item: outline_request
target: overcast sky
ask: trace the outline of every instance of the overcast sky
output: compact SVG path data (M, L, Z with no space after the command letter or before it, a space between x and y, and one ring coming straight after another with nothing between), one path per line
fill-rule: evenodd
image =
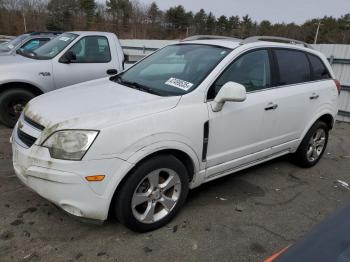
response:
M141 2L148 4L155 1L162 10L165 10L172 6L181 4L188 10L195 12L199 11L203 7L207 12L211 11L217 16L224 15L228 16L235 15L243 16L248 14L255 20L260 21L266 19L275 22L295 22L299 24L304 22L308 19L322 17L326 15L329 16L339 17L346 13L350 13L350 0L138 0ZM105 0L100 0L101 2L105 2Z

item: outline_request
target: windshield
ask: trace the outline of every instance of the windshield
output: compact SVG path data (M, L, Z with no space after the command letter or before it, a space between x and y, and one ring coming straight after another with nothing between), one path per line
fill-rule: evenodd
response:
M8 42L1 45L0 47L0 51L4 52L8 52L12 50L17 46L23 42L29 35L28 34L24 34L17 37Z
M131 87L164 96L179 96L190 92L199 86L204 79L232 50L227 48L207 45L193 44L180 44L166 47L160 50L148 57L125 72L110 80L113 80Z
M57 55L69 45L72 41L78 37L78 35L70 33L65 33L53 39L44 45L34 51L30 53L30 57L35 59L48 60L53 58Z

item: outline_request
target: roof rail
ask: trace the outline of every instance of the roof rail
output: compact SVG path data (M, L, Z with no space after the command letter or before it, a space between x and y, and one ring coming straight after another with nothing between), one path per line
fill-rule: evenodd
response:
M188 37L180 41L183 42L187 41L204 40L225 40L238 41L242 41L242 40L237 38L231 37L222 36L212 35L197 35L189 37Z
M254 37L249 37L245 39L240 43L242 44L246 44L255 42L260 41L266 41L273 42L286 43L296 45L302 45L307 48L313 49L313 47L311 45L299 40L292 39L283 37L269 36L252 36Z

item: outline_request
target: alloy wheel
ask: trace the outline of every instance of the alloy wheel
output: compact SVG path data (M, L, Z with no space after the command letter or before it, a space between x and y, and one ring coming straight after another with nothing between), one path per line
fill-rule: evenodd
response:
M324 129L320 128L321 129L317 129L313 136L310 139L308 147L307 153L306 153L308 161L312 162L316 161L320 157L323 152L326 142L326 133Z
M163 219L171 212L176 205L181 195L181 181L179 175L173 170L165 168L158 169L151 172L143 178L134 191L131 203L134 217L140 222L148 224L154 223Z

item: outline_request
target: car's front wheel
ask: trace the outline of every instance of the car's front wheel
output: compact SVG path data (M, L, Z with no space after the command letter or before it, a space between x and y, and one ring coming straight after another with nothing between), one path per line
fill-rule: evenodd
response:
M180 210L186 199L189 187L189 179L187 170L180 160L173 156L169 155L159 155L149 159L136 166L134 170L128 174L126 181L122 185L116 196L115 203L115 213L120 222L132 230L139 232L145 232L157 229L163 226L172 220Z
M327 124L321 121L317 121L310 129L305 136L299 147L297 151L294 155L294 159L296 160L296 163L302 167L311 167L317 164L320 159L324 153L327 146L329 133L329 128Z
M0 95L0 120L6 127L12 128L16 123L19 117L25 106L31 99L35 97L35 95L29 91L19 88L12 88L2 92Z

